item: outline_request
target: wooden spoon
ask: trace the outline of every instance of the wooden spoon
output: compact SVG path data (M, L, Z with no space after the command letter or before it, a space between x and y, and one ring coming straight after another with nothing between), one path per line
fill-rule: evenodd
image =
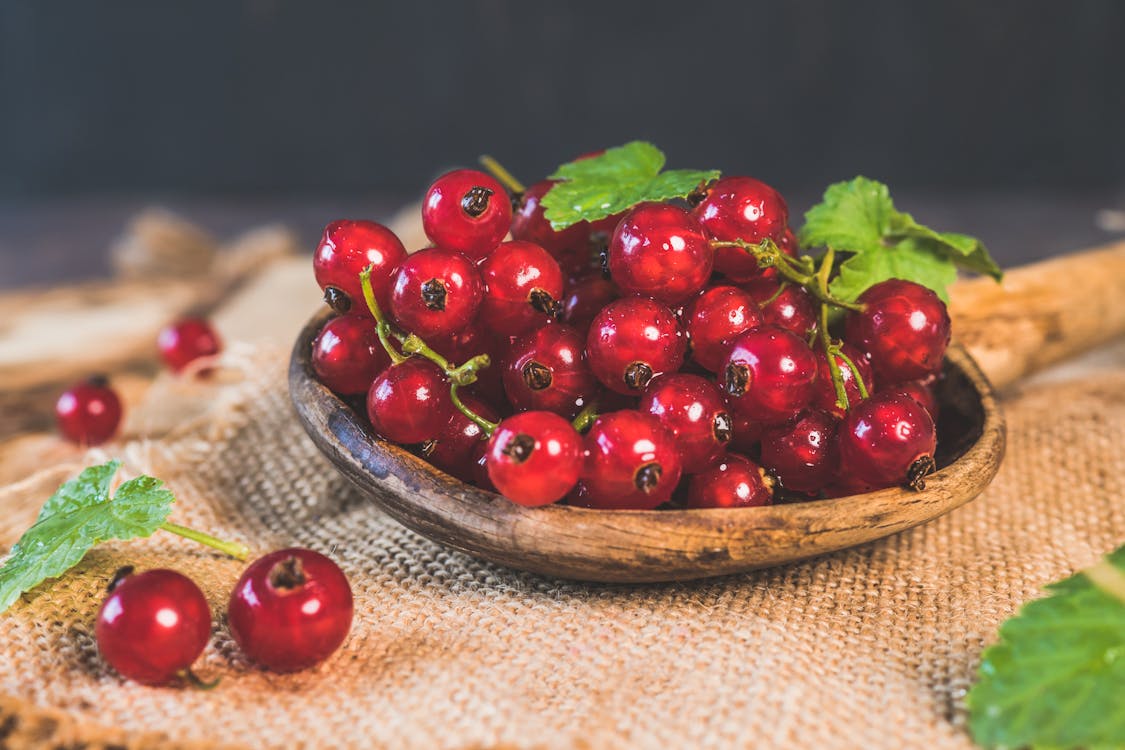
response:
M1105 249L1048 261L1010 272L1001 287L986 279L959 284L953 291L951 309L958 342L949 348L940 394L938 471L929 477L924 492L893 488L851 497L735 510L599 511L559 505L528 509L453 479L412 454L373 436L365 417L316 381L309 363L311 344L329 312L315 316L302 331L293 350L289 375L291 395L305 430L336 467L393 518L423 536L486 560L550 576L605 582L645 582L683 580L729 574L798 560L868 542L929 521L975 498L995 476L1005 449L1005 425L991 384L973 357L978 357L1001 387L1028 373L1125 332L1125 243Z

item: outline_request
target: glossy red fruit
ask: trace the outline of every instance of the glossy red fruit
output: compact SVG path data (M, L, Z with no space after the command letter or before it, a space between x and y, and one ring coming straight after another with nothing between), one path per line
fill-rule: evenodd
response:
M313 343L311 361L313 369L319 381L336 393L346 395L366 393L375 379L391 362L378 338L373 320L369 318L349 315L335 318L326 323Z
M210 638L212 626L211 611L202 591L193 581L176 571L156 569L133 575L130 568L122 568L97 614L95 634L99 651L108 664L124 677L148 685L162 685L175 681L201 654Z
M755 244L767 237L781 243L788 224L788 208L780 194L770 186L753 178L736 176L722 178L709 185L702 200L694 209L694 214L713 239L726 241L741 240ZM755 259L741 248L717 248L714 269L735 281L744 281L763 275Z
M812 405L828 412L839 418L843 417L847 410L837 405L837 396L828 359L823 350L816 352L817 360L817 380ZM845 342L840 349L854 364L869 393L874 392L874 380L872 371L866 356ZM836 356L836 360L844 386L849 406L853 406L863 400L854 372L844 359Z
M462 253L441 248L429 248L417 252L407 258L396 270L392 279L390 310L397 323L406 330L423 338L448 336L471 325L475 320L483 295L483 285L477 266Z
M680 449L683 473L692 474L705 470L724 455L733 435L733 419L717 386L700 376L682 373L661 375L649 385L640 401L639 411L653 415L672 433Z
M815 354L804 341L788 331L770 325L741 334L733 343L721 370L722 384L730 405L738 412L750 419L769 424L775 424L788 420L811 403L816 377L817 366Z
M513 336L522 334L559 317L561 313L564 282L562 273L556 260L543 248L530 242L515 241L503 243L480 263L479 267L485 290L479 313L479 324L496 335Z
M180 372L197 359L214 356L222 350L221 341L213 328L207 320L200 318L186 318L174 322L164 327L158 334L157 343L162 358L168 367L175 372Z
M78 444L90 446L104 443L116 433L122 419L122 405L115 391L110 387L107 378L96 376L72 386L60 395L55 406L56 420L60 433L67 439Z
M835 476L838 465L838 456L836 434L839 419L826 412L815 408L803 412L793 421L768 428L763 433L761 441L761 463L770 469L785 489L806 494L815 494L829 484Z
M584 349L585 341L579 333L565 324L551 323L531 332L513 342L502 370L504 387L508 399L517 411L535 410L553 412L569 419L574 417L599 390L599 385L588 365Z
M757 304L747 292L732 286L717 286L706 290L687 306L682 317L690 343L692 359L702 367L714 373L718 372L733 340L741 333L762 326L763 319Z
M924 488L924 477L934 469L934 453L936 445L936 433L931 416L920 404L906 394L888 391L876 394L851 409L839 428L839 447L842 472L858 482L880 487L907 484L916 489Z
M627 410L603 414L597 419L585 438L587 458L583 481L586 492L581 502L587 507L605 509L652 509L670 499L682 475L682 462L675 436L650 414Z
M435 439L422 444L421 453L424 458L436 467L465 482L473 481L477 447L486 443L487 436L479 425L454 407L448 420ZM495 409L480 399L468 393L460 393L459 397L464 405L473 412L488 421L495 422L500 418Z
M686 345L686 339L674 314L665 305L647 298L629 297L609 303L595 318L588 332L586 348L588 361L596 377L608 388L622 394L639 396L652 378L666 372L675 372L683 362Z
M502 185L492 177L476 170L460 169L445 174L433 183L424 197L422 209L423 228L427 236L439 247L460 252L475 261L485 257L494 250L509 230L512 217L511 201Z
M433 349L445 357L451 364L460 365L479 355L486 354L490 357L491 365L477 371L477 381L465 387L464 391L476 394L490 404L500 404L506 399L502 381L503 362L509 345L508 337L495 337L482 329L479 319L474 324L443 338L437 338L427 341Z
M500 493L520 505L534 507L552 503L565 497L579 480L583 462L582 438L567 420L551 412L539 411L527 411L503 420L490 438L486 463L489 478Z
M624 293L651 297L671 306L682 304L703 289L710 277L714 259L714 251L702 227L689 212L675 205L659 203L642 203L631 209L617 225L609 245L608 266L612 279Z
M423 443L436 438L450 417L453 408L449 393L449 386L441 370L433 363L421 357L412 357L403 362L390 366L374 380L368 393L366 403L368 416L376 432L388 440L403 444Z
M751 419L729 406L729 397L724 396L733 419L733 432L732 439L729 445L729 450L746 455L757 455L762 435L767 426L763 422Z
M584 334L589 328L596 315L607 305L621 296L619 290L613 282L605 278L600 274L590 275L576 281L565 295L562 320Z
M312 667L329 657L343 642L351 627L354 609L352 592L347 578L335 562L318 552L301 548L289 548L270 553L253 562L244 572L235 586L228 607L228 619L232 636L250 660L274 672L291 672Z
M340 314L370 315L362 291L359 275L369 265L373 266L371 283L375 298L385 312L389 301L391 272L407 257L406 249L396 235L388 228L375 222L358 220L338 220L327 225L314 255L313 261L315 278L323 291L326 302Z
M767 277L746 282L741 286L759 305L764 323L786 329L798 336L806 339L817 327L818 305L814 297L805 288L791 284L785 284L783 289L778 281Z
M588 223L583 221L559 231L553 230L544 215L541 199L557 182L553 180L543 180L529 186L524 192L514 213L511 225L511 234L514 239L532 242L541 246L557 258L577 251L584 252L589 242L590 227Z
M845 337L848 342L869 355L874 372L882 386L922 378L940 371L945 351L950 339L951 322L945 305L933 291L914 282L892 279L873 285L857 299L864 308L862 312L849 312L846 319Z
M935 377L903 382L892 386L887 390L904 393L912 398L926 409L936 423L939 416L939 404L934 389Z
M756 463L738 454L728 454L718 463L706 471L691 477L687 492L687 507L693 509L754 507L771 505L773 501L773 481Z

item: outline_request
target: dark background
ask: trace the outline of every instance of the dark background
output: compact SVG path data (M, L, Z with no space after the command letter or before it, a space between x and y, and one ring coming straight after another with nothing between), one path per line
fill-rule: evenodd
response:
M890 182L900 206L943 228L979 232L1007 260L1023 260L1105 239L1117 218L1098 210L1125 208L1125 2L830 2L822 0L776 3L429 3L224 1L202 2L8 0L0 6L0 252L41 244L44 222L85 227L86 255L72 254L80 266L141 205L158 200L222 233L268 218L288 220L309 235L340 212L378 217L420 194L435 173L491 152L529 182L579 153L636 138L650 139L668 152L670 165L754 174L784 190L796 215L830 182L862 173ZM32 281L68 273L9 259L0 272Z

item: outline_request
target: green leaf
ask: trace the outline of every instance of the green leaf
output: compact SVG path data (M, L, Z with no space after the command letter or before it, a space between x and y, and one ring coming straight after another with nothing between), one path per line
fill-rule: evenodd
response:
M978 682L967 695L970 729L976 742L986 747L1073 748L1125 748L1125 710L1121 701L1125 691L1125 600L1120 589L1125 586L1125 547L1121 547L1087 575L1082 573L1048 587L1052 595L1025 605L1016 616L1000 626L1000 642L983 652ZM1115 587L1099 586L1092 577L1096 571L1116 582Z
M35 523L16 543L0 571L0 612L4 611L22 594L47 579L59 576L78 563L92 546L109 539L127 539L149 536L168 518L174 498L161 481L147 476L138 477L122 484L110 499L110 487L121 462L112 461L84 470L78 477L63 484L42 508Z
M799 233L799 244L803 247L832 246L836 251L859 252L881 246L895 211L887 185L859 176L848 182L836 183L828 187L821 203L806 211L804 224Z
M880 247L867 252L852 255L840 264L838 274L830 284L830 291L834 296L847 301L854 301L870 286L888 279L901 279L915 282L934 290L944 301L948 302L946 287L956 280L957 272L955 266L929 250L917 240L907 239L891 247Z
M701 183L716 179L720 173L716 170L673 170L661 172L665 162L665 155L651 143L634 141L622 146L608 149L600 155L561 165L549 178L558 181L541 199L544 214L555 230L560 230L584 220L594 221L613 215L644 201L662 201L685 197Z
M979 239L959 233L939 233L916 222L910 214L898 213L893 216L889 227L888 236L892 238L911 238L924 241L927 248L940 255L950 256L957 267L991 276L998 281L1002 278L1002 272Z

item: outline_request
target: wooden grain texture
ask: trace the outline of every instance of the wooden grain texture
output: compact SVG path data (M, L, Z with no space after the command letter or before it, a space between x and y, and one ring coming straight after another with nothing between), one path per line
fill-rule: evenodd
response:
M929 478L924 492L892 489L847 498L741 509L635 511L603 511L556 505L529 509L453 479L407 451L373 436L365 419L314 379L309 362L310 344L327 317L323 312L308 323L294 346L290 369L290 390L298 415L312 439L345 476L400 523L431 539L497 563L550 576L608 582L644 582L682 580L729 574L806 558L875 540L931 520L971 500L985 488L998 469L1005 445L1004 422L987 379L962 348L952 347L947 358L947 379L942 399L948 413L939 427L946 465Z

